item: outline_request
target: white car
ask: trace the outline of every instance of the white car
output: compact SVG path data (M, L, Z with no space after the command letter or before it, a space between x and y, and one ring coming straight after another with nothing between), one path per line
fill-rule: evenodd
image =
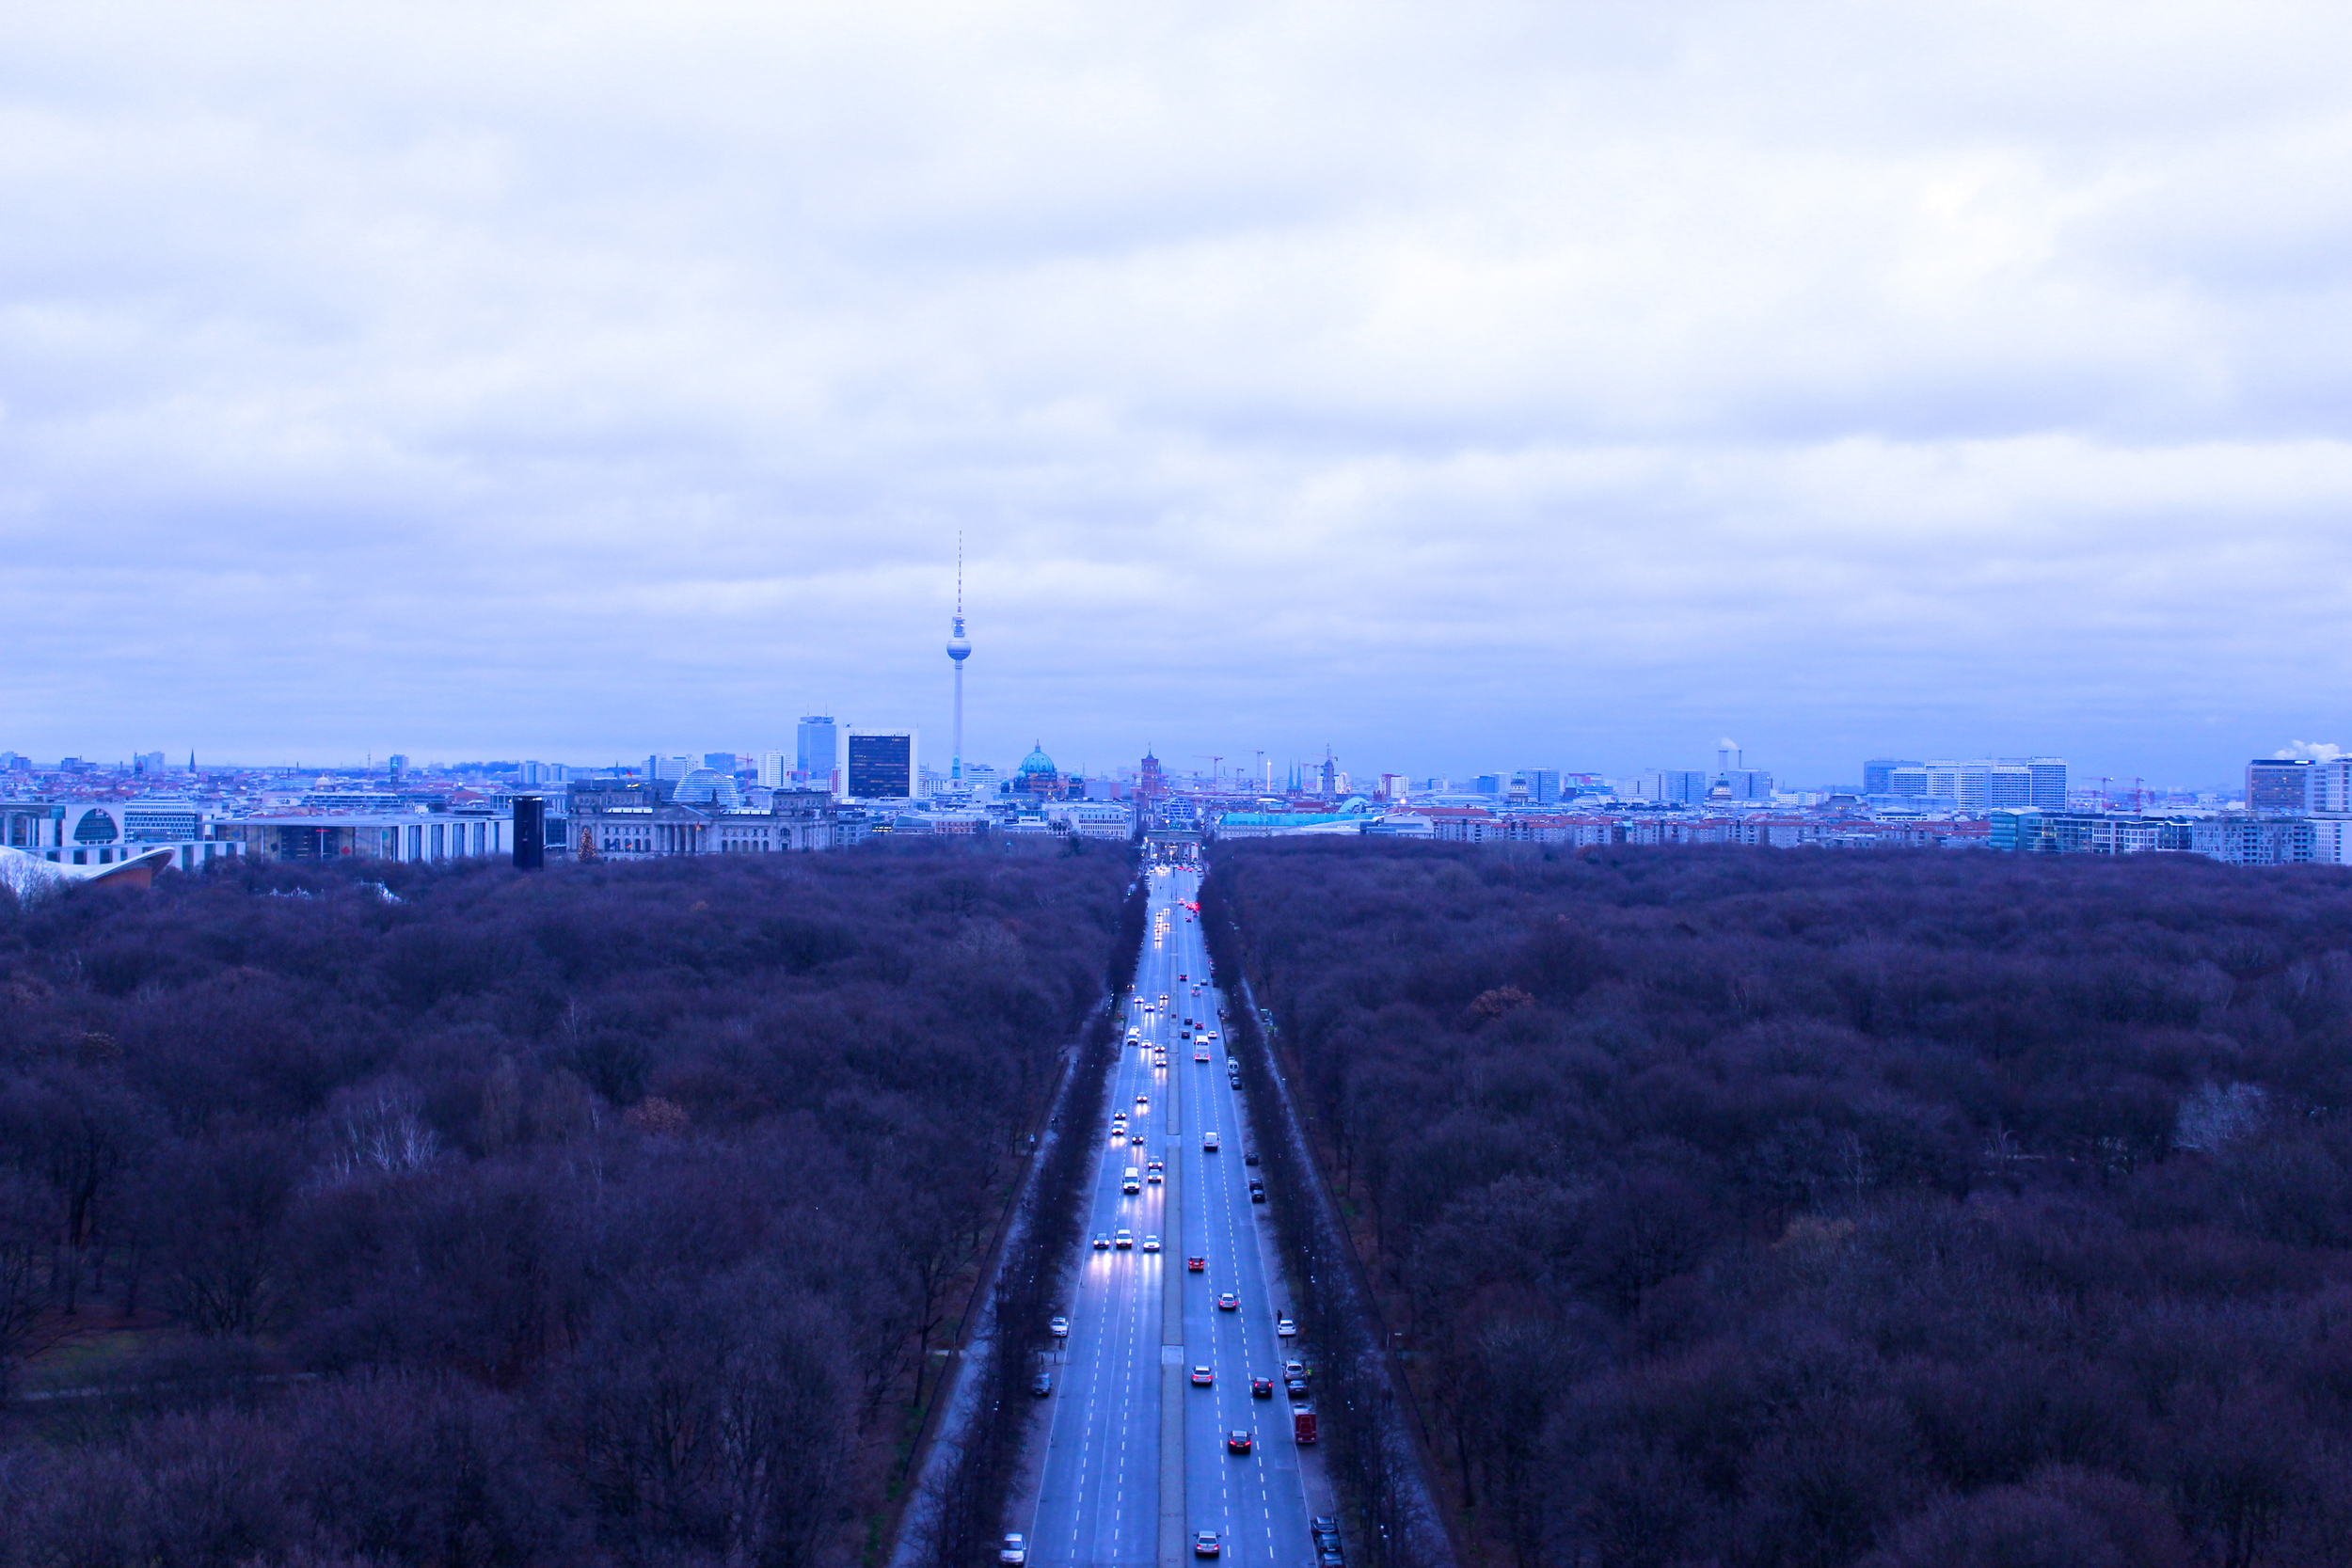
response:
M1048 1330L1051 1336L1058 1338L1067 1338L1070 1332L1070 1323L1067 1317L1058 1315L1049 1318Z
M1017 1568L1026 1562L1026 1550L1025 1535L1015 1532L1008 1532L1004 1537L999 1555L999 1563L1009 1568Z
M1141 1249L1144 1253L1156 1254L1161 1251L1161 1243L1158 1235L1148 1234L1142 1239Z
M1297 1331L1294 1319L1287 1315L1279 1315L1276 1321L1276 1330L1278 1337L1286 1338L1294 1337Z

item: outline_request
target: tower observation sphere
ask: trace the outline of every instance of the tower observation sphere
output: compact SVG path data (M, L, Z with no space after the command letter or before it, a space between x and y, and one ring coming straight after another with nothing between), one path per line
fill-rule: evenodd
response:
M954 618L953 635L946 644L946 650L949 657L960 664L969 657L971 652L971 643L965 633L964 618L959 615Z

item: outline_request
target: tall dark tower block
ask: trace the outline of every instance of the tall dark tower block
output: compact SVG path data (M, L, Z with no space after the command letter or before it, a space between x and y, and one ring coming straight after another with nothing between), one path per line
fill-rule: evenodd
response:
M537 796L517 796L513 798L513 864L516 869L529 870L540 869L544 866L545 834L544 799Z

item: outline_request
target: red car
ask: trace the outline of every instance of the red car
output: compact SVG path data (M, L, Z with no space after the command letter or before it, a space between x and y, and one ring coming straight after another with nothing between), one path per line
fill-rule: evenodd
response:
M1200 1273L1205 1271L1205 1258L1199 1256L1189 1256L1186 1259L1186 1267L1188 1272ZM1108 1244L1104 1243L1100 1244Z
M1190 1379L1192 1386L1204 1387L1213 1386L1214 1372L1211 1367L1204 1365L1198 1365L1191 1368Z

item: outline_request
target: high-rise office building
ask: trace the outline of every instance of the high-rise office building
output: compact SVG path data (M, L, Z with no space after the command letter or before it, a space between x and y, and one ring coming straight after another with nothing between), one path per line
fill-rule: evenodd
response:
M771 788L787 787L791 783L789 776L794 759L788 754L780 751L766 751L759 754L757 772L757 784Z
M1894 787L1890 778L1894 769L1923 766L1917 759L1879 758L1866 761L1863 766L1863 793L1867 795L1906 793Z
M700 766L724 773L733 773L737 768L737 752L704 752Z
M871 731L852 727L848 733L846 778L842 793L850 799L882 800L914 799L918 773L916 736L913 731Z
M649 755L647 762L647 777L652 780L675 783L682 779L698 765L695 758L683 754L665 756L657 753Z
M2020 762L2001 762L1991 764L1986 769L1983 805L1989 810L2028 806L2033 803L2033 779L2030 768Z
M2334 814L2352 814L2352 756L2315 763L2309 790L2312 810Z
M2311 759L2257 759L2248 764L2246 779L2246 805L2252 812L2301 814L2312 809L2313 783L2319 776L2319 766Z
M1560 798L1560 774L1557 769L1544 768L1531 768L1524 772L1530 800L1536 804L1555 804Z
M839 787L838 770L839 765L838 736L835 721L831 716L805 716L799 721L796 738L796 770L806 786L833 791Z
M2061 759L2044 756L2021 759L2030 777L2030 803L2035 807L2046 809L2064 809L2067 802L2068 776L2066 763Z
M1704 802L1711 786L1709 777L1704 769L1653 769L1639 775L1635 782L1636 796L1668 803L1695 804Z

